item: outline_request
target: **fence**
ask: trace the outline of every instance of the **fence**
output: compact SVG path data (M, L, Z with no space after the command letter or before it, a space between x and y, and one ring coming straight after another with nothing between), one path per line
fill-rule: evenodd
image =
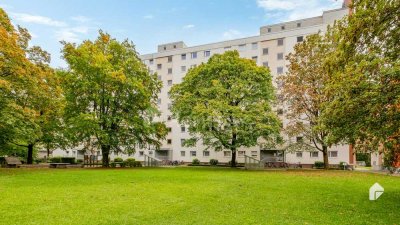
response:
M254 169L264 169L264 164L259 160L249 156L245 155L244 158L245 156L245 169L249 169L247 170Z
M161 160L159 160L148 155L144 154L144 166L147 167L159 167L161 164Z

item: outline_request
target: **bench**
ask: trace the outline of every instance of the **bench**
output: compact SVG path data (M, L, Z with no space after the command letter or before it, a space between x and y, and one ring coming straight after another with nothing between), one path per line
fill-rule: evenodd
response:
M5 162L6 160L7 167L12 168L16 168L20 166L22 164L20 160L16 157L5 157Z
M67 168L67 165L70 165L70 163L50 163L49 166L49 168Z

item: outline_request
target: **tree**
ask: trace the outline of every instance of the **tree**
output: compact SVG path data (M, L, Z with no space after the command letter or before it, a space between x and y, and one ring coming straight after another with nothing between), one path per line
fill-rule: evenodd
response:
M207 62L189 70L182 83L173 86L170 92L173 103L172 111L177 117L180 123L189 125L189 132L195 137L187 141L187 145L193 145L201 140L204 145L217 151L227 149L231 151L231 166L236 167L236 152L238 148L254 146L261 143L259 139L270 140L279 135L280 122L271 108L274 97L274 91L269 70L263 67L258 67L254 61L240 58L238 51L227 51L226 53L213 55Z
M280 76L279 79L282 84L281 96L288 107L288 112L287 117L289 122L284 131L292 138L300 135L304 140L294 144L290 143L289 148L296 148L321 151L323 154L325 169L329 169L328 153L328 149L333 144L329 138L331 131L325 124L321 117L325 110L325 104L332 100L332 96L325 93L324 89L331 79L331 75L325 68L324 60L330 52L334 51L334 46L328 31L328 35L315 34L308 36L304 42L297 44L294 48L294 52L289 54L286 59L289 60L288 73Z
M48 65L50 58L49 54L37 46L29 47L30 35L26 29L20 27L14 28L5 12L0 9L0 70L0 101L3 107L0 110L0 145L7 149L12 149L16 146L27 149L27 163L31 164L33 160L33 151L36 144L41 142L44 134L49 130L48 123L57 123L60 115L60 108L58 102L61 98L61 90L57 82L54 72Z
M400 36L399 30L400 24L400 2L395 0L354 0L351 9L352 13L347 19L336 25L332 34L338 41L337 50L330 55L326 61L328 68L335 77L325 90L334 95L323 116L328 126L333 132L332 138L343 139L355 146L358 151L371 151L381 148L387 157L386 161L393 165L395 160L400 154L400 48L399 44Z
M100 31L99 36L95 41L85 41L79 45L63 42L63 56L69 66L69 70L64 72L63 84L65 92L66 101L65 118L67 134L71 143L75 145L86 143L90 143L102 151L103 166L108 167L110 151L132 153L137 147L141 148L150 145L158 148L160 144L159 140L166 136L167 130L163 123L153 121L153 117L159 114L155 104L161 85L156 74L151 75L146 67L139 58L133 44L127 40L120 42L112 38L107 34Z

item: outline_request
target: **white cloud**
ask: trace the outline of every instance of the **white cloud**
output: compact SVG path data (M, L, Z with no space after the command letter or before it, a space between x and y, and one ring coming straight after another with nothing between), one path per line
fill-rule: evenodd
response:
M149 14L142 17L145 19L152 19L155 17L151 14Z
M195 27L196 26L192 24L188 24L188 25L183 26L183 29L191 29Z
M65 22L52 19L52 18L42 16L34 15L23 13L10 13L12 17L16 20L21 22L32 23L50 26L59 27L64 27L68 25Z
M300 19L322 15L322 12L331 9L340 8L342 4L342 0L309 0L305 1L295 0L256 0L257 6L265 10L265 17L269 20L287 21Z
M78 26L74 27L69 27L65 28L55 31L55 36L58 41L75 42L80 42L81 40L80 35L89 33L89 32L91 28L86 26Z
M227 40L234 39L242 36L242 33L240 31L233 29L229 29L229 30L224 32L223 34L223 38Z
M81 23L85 23L90 21L93 19L83 16L79 15L81 16L76 16L70 18L73 20Z

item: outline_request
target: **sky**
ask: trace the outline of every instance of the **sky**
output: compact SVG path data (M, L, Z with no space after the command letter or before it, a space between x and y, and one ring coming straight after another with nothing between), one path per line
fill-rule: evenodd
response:
M67 67L60 54L61 46L60 41L79 43L87 39L94 40L98 34L99 28L119 40L129 39L134 42L137 51L141 54L153 53L157 51L157 45L177 41L184 41L187 46L192 46L245 37L258 35L260 26L321 15L323 11L342 7L342 0L0 0L0 7L6 11L14 24L27 28L32 36L31 45L39 45L52 55L51 65L55 67Z

